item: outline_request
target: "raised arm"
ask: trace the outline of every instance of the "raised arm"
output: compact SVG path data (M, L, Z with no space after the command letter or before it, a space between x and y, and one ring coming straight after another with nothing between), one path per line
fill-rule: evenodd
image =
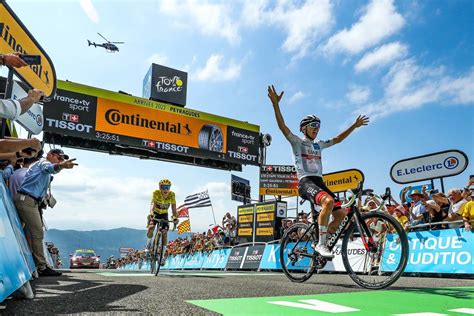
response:
M273 85L268 87L268 97L269 97L271 101L273 106L276 119L278 126L284 135L287 136L290 132L289 128L286 126L282 115L279 106L279 102L284 94L283 90L280 95L278 95Z
M359 115L355 122L348 128L333 139L334 144L340 143L356 129L362 126L368 125L369 121L368 117L364 115Z

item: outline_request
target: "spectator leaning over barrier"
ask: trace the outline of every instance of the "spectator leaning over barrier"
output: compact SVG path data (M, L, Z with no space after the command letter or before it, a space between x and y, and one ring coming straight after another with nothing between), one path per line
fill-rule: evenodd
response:
M11 177L10 178L9 184L9 188L13 198L15 197L23 181L27 171L30 165L35 162L39 160L39 158L35 157L33 158L24 158L20 168L14 171ZM43 156L40 152L39 157Z
M60 149L53 149L48 152L46 158L42 158L31 166L28 170L14 200L20 217L25 225L25 229L30 236L32 243L32 250L38 271L40 276L58 276L62 274L55 271L48 267L44 256L43 245L43 239L44 235L42 218L40 214L40 204L46 196L51 179L51 175L58 173L64 169L71 169L76 166L75 159L71 159Z
M461 214L463 218L463 224L465 231L471 231L474 226L474 200L472 200L474 196L474 191L471 191L470 195L471 199L470 201L466 202L462 207L461 212Z
M413 226L425 223L425 219L424 215L426 212L426 208L423 203L422 199L424 199L424 195L417 190L413 190L410 195L413 204L410 210L411 220L411 226Z
M430 223L438 223L443 221L443 214L442 214L440 206L433 200L427 200L427 201L423 203L427 211L428 217ZM442 228L441 224L435 224L430 226L430 229L440 229Z
M398 222L400 223L405 230L406 232L407 230L408 232L410 223L408 219L403 213L403 206L399 205L393 211L393 215Z
M448 199L449 199L451 203L451 207L448 214L447 219L449 221L457 221L462 220L461 211L461 210L463 206L467 201L463 198L461 190L456 188L455 188L448 190ZM461 225L455 224L449 224L450 228L455 228L460 226Z

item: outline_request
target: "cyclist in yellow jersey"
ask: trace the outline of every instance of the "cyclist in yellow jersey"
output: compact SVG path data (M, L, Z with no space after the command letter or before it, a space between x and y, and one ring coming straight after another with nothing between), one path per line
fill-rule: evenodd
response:
M173 215L172 219L175 225L178 221L177 215L175 193L170 190L171 186L171 181L167 179L162 179L159 183L159 190L155 190L152 197L150 213L147 218L148 218L147 231L147 244L146 248L149 249L151 248L151 241L153 237L154 230L157 222L156 219L163 219L168 220L168 211L170 204L171 206ZM168 222L162 222L160 225L163 230L162 237L163 246L167 244L167 232L169 228Z

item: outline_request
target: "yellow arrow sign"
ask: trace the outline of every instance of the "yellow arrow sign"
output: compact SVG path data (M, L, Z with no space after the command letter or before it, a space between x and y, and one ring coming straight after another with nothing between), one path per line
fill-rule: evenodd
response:
M323 175L323 178L326 185L331 191L335 193L338 192L342 192L351 189L356 189L360 181L364 182L364 174L360 170L356 169L350 169L336 172Z
M4 0L0 0L0 52L4 54L17 52L21 54L36 55L41 55L41 64L28 66L19 68L14 68L15 74L32 87L43 91L48 98L55 93L56 87L56 76L54 67L49 57L37 42L20 20L14 13Z

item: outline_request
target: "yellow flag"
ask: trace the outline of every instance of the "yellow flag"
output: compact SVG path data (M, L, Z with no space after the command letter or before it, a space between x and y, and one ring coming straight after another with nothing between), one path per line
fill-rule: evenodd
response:
M178 232L178 234L181 234L185 232L190 232L191 230L190 224L190 220L189 219L182 222L177 226Z

